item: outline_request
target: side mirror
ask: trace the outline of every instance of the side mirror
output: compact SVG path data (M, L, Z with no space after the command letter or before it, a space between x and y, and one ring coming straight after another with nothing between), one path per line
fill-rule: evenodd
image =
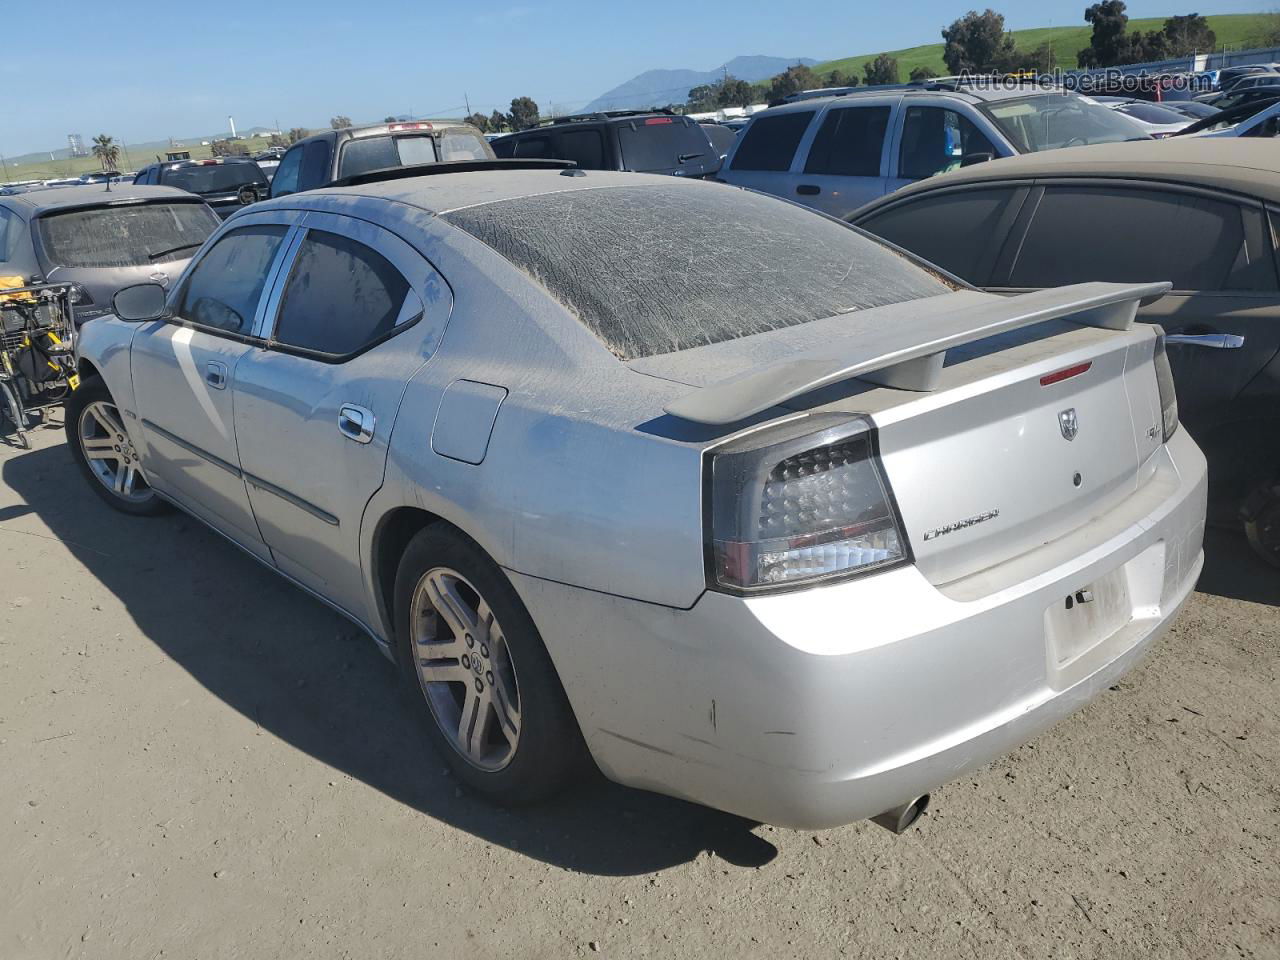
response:
M982 152L963 155L961 163L961 168L966 167L993 160L995 158L993 153L988 152Z
M124 288L115 293L112 301L113 311L118 318L131 322L143 322L161 318L166 312L166 292L164 287L157 283L141 283Z

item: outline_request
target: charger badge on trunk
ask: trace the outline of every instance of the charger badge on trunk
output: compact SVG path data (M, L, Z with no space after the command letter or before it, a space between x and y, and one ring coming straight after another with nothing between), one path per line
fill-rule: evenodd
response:
M1063 437L1068 441L1072 441L1076 438L1079 429L1076 409L1073 407L1059 412L1058 417L1059 426Z

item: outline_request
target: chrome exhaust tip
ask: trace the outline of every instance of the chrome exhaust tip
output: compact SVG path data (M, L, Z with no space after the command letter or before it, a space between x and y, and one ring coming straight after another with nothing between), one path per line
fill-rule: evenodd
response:
M927 808L930 801L930 796L925 794L900 805L889 809L871 818L872 821L898 835L910 828L919 818Z

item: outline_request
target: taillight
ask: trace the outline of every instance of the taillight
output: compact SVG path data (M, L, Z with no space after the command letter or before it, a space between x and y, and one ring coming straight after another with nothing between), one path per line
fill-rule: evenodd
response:
M1178 407L1174 381L1167 355L1164 334L1160 333L1157 338L1153 357L1161 407L1163 439L1166 443L1176 431L1179 424Z
M674 122L672 118L668 117L654 117L652 118L648 118L644 120L644 125L660 125L671 124Z
M907 543L876 453L874 428L866 418L825 417L796 420L782 427L756 432L708 453L708 587L737 594L792 588L868 572L908 560Z

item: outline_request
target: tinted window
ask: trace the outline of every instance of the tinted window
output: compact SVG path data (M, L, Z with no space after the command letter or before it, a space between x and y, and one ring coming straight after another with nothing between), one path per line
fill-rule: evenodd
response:
M986 153L996 157L997 151L986 136L966 117L953 110L931 107L911 107L906 114L903 127L899 177L910 179L922 179L960 167L964 156Z
M718 166L718 156L712 149L706 136L695 122L681 118L663 117L648 117L616 125L623 169L642 172L663 172L679 170L689 175L699 175Z
M834 108L828 112L810 150L804 171L811 174L875 177L880 175L881 157L891 109L887 106Z
M413 135L400 137L384 136L367 137L349 141L345 145L341 154L338 176L342 177L356 175L374 170L436 162L437 158L431 137L427 135Z
M677 186L631 186L567 191L469 206L442 217L488 244L547 290L621 358L631 359L742 337L870 307L947 293L950 289L939 278L849 227L774 197L692 181L673 180Z
M986 254L991 253L991 245L1003 241L995 232L1001 215L1014 192L1012 188L993 188L941 193L898 204L858 222L859 226L976 285L986 284L988 277L976 274Z
M595 129L562 131L557 138L557 152L561 159L576 161L579 167L585 169L604 169L604 150L601 132Z
M1178 290L1220 290L1243 245L1243 229L1239 208L1231 203L1164 191L1082 187L1051 187L1046 189L1022 246L1009 283L1016 287L1047 287L1092 280L1127 282L1171 281Z
M272 196L280 196L296 192L298 188L298 183L304 148L300 145L290 149L283 157L272 180Z
M7 262L10 258L12 248L16 246L16 235L22 226L21 222L13 213L0 206L0 262Z
M340 235L311 230L300 247L284 293L274 337L279 343L339 357L350 354L391 331L400 322L411 320L421 309L405 314L407 300L417 304L416 297L409 297L409 284L390 262L372 249Z
M552 156L549 138L542 136L533 136L516 139L512 146L512 156L520 158L546 158Z
M240 187L247 185L267 185L266 177L256 163L250 161L230 163L202 163L190 166L182 166L165 170L160 178L161 184L201 195L211 195L236 192Z
M1174 110L1146 102L1135 102L1123 104L1116 108L1121 112L1144 122L1154 124L1187 124L1186 117Z
M330 168L331 146L327 138L310 142L305 145L298 182L298 189L303 190L313 189L331 181Z
M502 158L510 158L514 156L514 148L517 141L509 136L504 136L489 142L497 157Z
M491 153L486 149L487 143L480 134L462 130L446 130L438 139L439 159L443 161L461 161L490 159ZM413 161L417 162L430 162L428 161Z
M814 111L798 111L759 117L753 120L741 135L742 141L734 155L731 166L732 170L761 171L789 171L798 144L814 115Z
M241 228L224 235L193 269L183 291L179 316L194 323L235 333L249 334L269 268L287 229L283 226L262 225Z
M189 258L220 224L218 217L203 202L189 202L101 207L48 214L39 218L37 224L45 259L50 267L122 267L164 263Z

